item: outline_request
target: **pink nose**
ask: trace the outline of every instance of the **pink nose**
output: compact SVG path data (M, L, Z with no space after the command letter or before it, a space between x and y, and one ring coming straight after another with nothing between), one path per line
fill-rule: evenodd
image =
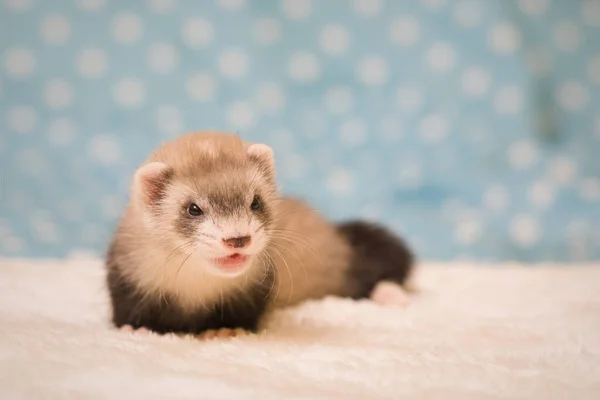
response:
M239 237L229 238L227 239L223 239L224 244L228 247L235 248L242 248L246 247L250 244L251 240L251 236L243 236Z

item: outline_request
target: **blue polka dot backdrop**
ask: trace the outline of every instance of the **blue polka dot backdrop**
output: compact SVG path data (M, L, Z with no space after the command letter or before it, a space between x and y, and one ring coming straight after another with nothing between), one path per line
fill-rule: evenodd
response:
M248 140L267 143L274 148L280 182L285 193L302 196L335 221L358 216L385 223L408 240L420 258L441 260L464 259L536 261L564 261L600 259L600 0L517 0L495 1L463 0L260 0L187 1L183 0L2 0L0 7L0 190L0 253L6 256L59 258L79 249L102 255L128 196L128 186L135 167L162 141L190 130L217 129L236 132Z

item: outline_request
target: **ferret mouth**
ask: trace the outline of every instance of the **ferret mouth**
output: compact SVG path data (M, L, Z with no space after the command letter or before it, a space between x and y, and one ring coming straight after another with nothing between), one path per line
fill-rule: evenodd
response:
M251 256L238 253L235 253L228 256L218 258L214 258L213 261L218 268L226 272L236 272L242 269L246 264L250 257Z

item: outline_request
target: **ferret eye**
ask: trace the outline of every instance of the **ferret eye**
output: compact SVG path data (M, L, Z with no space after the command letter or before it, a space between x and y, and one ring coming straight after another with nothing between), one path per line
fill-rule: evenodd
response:
M192 203L188 206L187 213L190 215L195 217L203 215L204 213L196 204Z
M261 208L261 204L260 200L258 196L254 196L253 200L251 204L251 209L254 210L258 210Z

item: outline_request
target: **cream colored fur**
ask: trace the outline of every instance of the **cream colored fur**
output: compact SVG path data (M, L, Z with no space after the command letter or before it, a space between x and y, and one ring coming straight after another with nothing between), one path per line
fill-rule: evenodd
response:
M187 134L158 148L135 174L130 203L118 232L118 239L127 252L120 251L117 261L127 276L151 293L170 294L186 308L195 309L199 305L209 308L215 303L244 291L243 287L264 277L264 263L272 260L277 271L277 279L272 289L272 306L292 305L306 299L315 299L331 294L346 295L349 289L344 285L351 249L336 231L333 225L302 201L285 197L281 199L274 183L269 181L268 173L275 177L273 152L269 146L244 142L234 135L210 133ZM243 181L251 182L266 193L264 200L274 209L275 227L253 233L252 243L247 250L251 254L262 253L253 259L251 266L241 275L234 278L218 276L205 257L220 257L228 255L211 246L196 245L200 247L195 253L175 231L172 225L184 200L198 195L195 181L207 159L217 160L222 151L235 158L257 157L265 162L266 170L253 166L245 171L240 179L240 170L227 169L216 178L206 179L211 187L226 191ZM161 204L161 212L158 216L148 208L145 182L169 168L173 169L172 187ZM223 227L233 226L231 222L218 220L206 225L205 232L216 237L222 236ZM255 218L237 234L244 235L257 230L259 223ZM202 208L206 207L201 198L198 205ZM249 192L249 203L253 193Z
M600 388L600 265L533 265L429 264L422 265L415 281L421 289L406 309L380 307L369 301L354 301L332 298L302 304L269 315L259 335L207 341L150 334L142 335L116 331L110 327L102 261L80 258L66 261L0 260L0 399L91 399L172 400L195 399L325 399L370 400L423 399L446 400L597 400Z

